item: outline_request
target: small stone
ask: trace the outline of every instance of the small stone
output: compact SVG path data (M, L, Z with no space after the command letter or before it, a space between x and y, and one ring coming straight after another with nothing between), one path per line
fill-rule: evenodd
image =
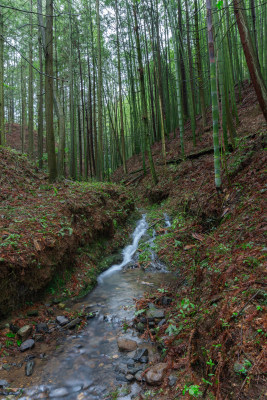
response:
M26 376L31 376L33 372L35 364L36 363L32 360L30 361L28 361L25 367L25 372Z
M0 388L2 388L8 385L8 382L5 380L0 380Z
M127 364L128 367L133 367L135 363L133 359L129 359L126 364Z
M130 374L128 374L124 377L129 381L130 381L130 382L134 380L134 375Z
M129 352L135 350L137 347L137 342L131 339L128 339L120 337L120 338L117 339L117 344L120 351L124 351Z
M64 324L64 329L72 329L76 327L81 321L81 319L79 318L77 318L73 320L72 321L65 325Z
M68 390L65 388L57 388L59 389L55 389L50 392L50 397L57 397L55 398L59 397L63 397L67 395L68 395Z
M36 332L39 333L44 333L49 331L49 328L47 324L45 323L41 323L43 322L39 323L36 326Z
M21 352L24 352L25 351L33 348L35 344L35 341L33 339L29 339L27 340L21 344L20 349Z
M31 334L32 332L32 326L28 325L26 325L24 326L18 330L17 334L21 339L23 343Z
M67 318L64 316L57 316L56 318L56 322L61 326L63 326L67 324L68 324L69 321L68 318Z
M59 309L64 310L66 308L66 304L62 303L59 303L58 306Z
M154 307L152 309L152 307L148 310L146 311L146 315L149 321L152 321L156 319L160 319L160 320L164 318L165 314L164 310L162 309L158 309Z
M140 382L143 381L144 381L143 375L143 371L138 371L135 375L135 379Z
M169 386L173 387L173 385L174 387L178 379L176 375L172 374L168 377L169 385Z
M146 382L151 385L160 385L163 379L164 374L167 368L167 364L165 363L160 363L158 364L157 364L152 367L146 372L145 377Z
M133 358L134 361L140 361L141 357L146 356L148 356L148 349L146 348L140 348L138 349L137 349L134 357Z
M38 310L32 310L27 312L27 316L31 317L35 317L39 315Z

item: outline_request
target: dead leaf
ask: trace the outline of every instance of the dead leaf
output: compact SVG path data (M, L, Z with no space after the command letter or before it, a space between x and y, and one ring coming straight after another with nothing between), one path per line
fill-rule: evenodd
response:
M38 251L41 251L42 249L37 239L34 239L33 241L35 249Z
M197 233L193 233L192 236L192 237L196 239L197 240L202 241L206 238L202 235Z
M184 248L184 250L188 250L197 246L195 245L191 244L193 245L186 245Z
M222 217L225 215L229 212L229 208L226 208L223 212L221 216Z

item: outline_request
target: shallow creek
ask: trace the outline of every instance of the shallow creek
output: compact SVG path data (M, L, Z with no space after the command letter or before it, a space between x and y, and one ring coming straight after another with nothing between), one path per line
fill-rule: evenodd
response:
M122 325L130 322L134 315L134 299L142 296L144 292L161 286L163 282L171 278L166 272L165 266L157 260L157 257L153 250L153 242L155 238L155 231L151 237L147 233L149 227L144 214L137 224L132 236L132 243L124 248L122 253L123 261L117 265L112 265L109 269L99 276L97 287L80 302L73 307L77 310L86 308L89 313L96 314L94 318L88 320L88 324L84 330L78 334L65 337L56 349L54 354L43 363L42 372L34 372L40 374L38 386L23 390L21 400L32 399L55 399L62 398L70 400L78 399L101 400L119 385L125 384L125 380L116 367L124 355L119 352L116 339L118 334L122 332ZM134 268L138 260L137 248L141 239L148 244L151 260L150 267L145 271L139 268ZM129 328L125 336L130 338L134 336L136 342L141 342L135 330ZM164 217L166 229L171 224L166 214Z

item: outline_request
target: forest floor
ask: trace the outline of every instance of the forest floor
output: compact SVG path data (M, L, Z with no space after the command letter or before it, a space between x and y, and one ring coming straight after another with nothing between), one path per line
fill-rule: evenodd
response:
M177 276L172 286L163 286L161 291L155 291L154 299L148 296L137 302L137 309L143 311L152 300L157 304L160 297L167 296L172 299L171 305L166 307L166 322L155 330L148 325L143 337L149 337L158 344L162 351L162 361L167 364L167 373L159 389L148 391L146 399L177 399L188 398L260 400L266 398L266 283L265 279L266 265L266 151L266 123L258 106L253 88L246 83L238 106L239 124L237 128L237 148L224 157L222 167L222 193L217 193L214 186L213 154L198 155L184 161L179 161L180 143L178 135L167 141L167 166L163 165L160 142L152 147L159 184L153 188L150 172L145 176L142 172L142 161L140 156L135 156L127 162L128 174L124 175L121 167L112 178L117 182L123 182L139 197L141 205L149 210L149 216L158 233L155 245L159 256ZM197 138L197 147L193 148L190 127L185 132L186 154L198 153L212 145L212 128L211 111L209 111L206 132ZM160 228L160 222L165 212L172 217L172 225L165 235ZM174 386L170 387L168 377L174 374L176 378ZM150 262L143 262L144 268Z
M113 175L114 184L80 184L66 181L50 186L46 176L33 168L24 157L7 149L0 149L0 232L0 299L2 316L9 313L9 320L0 326L0 350L1 362L12 367L12 359L17 361L19 344L11 328L15 330L25 324L32 325L34 334L38 323L47 321L63 313L71 319L78 317L68 307L67 297L74 297L92 287L100 270L111 264L107 261L97 268L99 257L112 253L123 244L128 228L120 229L133 209L132 192L138 205L147 210L149 220L158 233L155 242L157 253L176 277L170 286L164 285L151 296L145 296L135 304L138 310L146 309L151 302L158 304L160 298L167 297L173 300L165 309L165 323L154 330L147 328L144 335L157 343L168 369L161 385L156 388L147 388L145 400L163 400L197 398L232 400L263 400L266 396L265 378L266 370L266 297L264 275L266 264L266 228L264 211L266 207L266 124L261 114L253 89L246 82L238 105L237 148L224 157L222 168L222 193L217 193L214 186L213 153L199 154L202 150L212 148L212 133L211 110L207 112L208 122L204 134L197 136L197 146L193 148L189 123L185 132L185 154L197 154L183 162L179 157L180 145L178 134L166 141L167 165L163 164L160 142L152 147L159 184L153 188L150 172L143 176L141 156L133 156L127 163L128 175L120 167ZM167 233L159 227L165 212L171 217L172 224ZM29 298L37 298L47 288L45 300L32 303ZM10 144L19 133L19 127L12 126L13 135ZM1 380L11 376L8 370L1 370ZM10 314L8 310L24 304L24 308ZM44 346L55 341L56 337L45 338ZM145 268L149 265L144 256L140 266ZM65 264L72 265L73 269L65 271ZM80 329L85 323L81 315ZM172 375L172 387L169 379Z

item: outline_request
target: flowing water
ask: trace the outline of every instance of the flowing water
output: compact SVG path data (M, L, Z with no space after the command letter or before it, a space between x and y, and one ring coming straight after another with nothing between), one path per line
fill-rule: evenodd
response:
M87 326L81 333L66 337L56 350L54 355L44 362L40 379L41 384L37 387L25 391L21 400L46 398L51 399L63 398L69 400L80 400L84 399L91 400L103 400L107 394L124 380L116 371L116 365L121 358L117 346L116 337L124 321L131 321L135 311L133 298L140 297L152 287L159 287L166 278L166 267L158 261L153 249L153 244L156 234L154 230L152 237L147 236L148 225L145 214L139 221L132 235L132 243L124 248L122 253L123 261L117 265L113 265L98 277L98 286L79 303L75 305L75 309L84 309L97 314L95 318L90 319ZM147 272L139 268L127 268L127 266L135 266L138 261L137 248L141 238L149 244L151 264ZM135 331L129 328L129 337L133 336L136 341L140 341ZM168 217L164 215L166 227L171 226Z

